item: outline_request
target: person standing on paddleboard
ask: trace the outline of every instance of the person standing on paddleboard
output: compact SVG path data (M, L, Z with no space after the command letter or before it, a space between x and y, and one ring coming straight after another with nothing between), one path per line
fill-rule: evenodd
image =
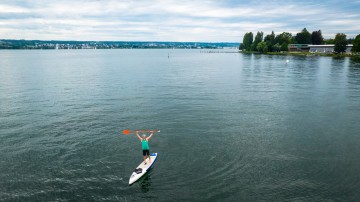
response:
M150 155L148 142L150 138L154 135L154 131L148 131L151 132L150 136L148 137L147 138L146 134L143 134L141 138L139 134L140 131L136 131L136 134L139 139L140 140L142 145L142 149L144 160L144 164L146 164L146 158L149 158L149 163L151 163L151 160Z

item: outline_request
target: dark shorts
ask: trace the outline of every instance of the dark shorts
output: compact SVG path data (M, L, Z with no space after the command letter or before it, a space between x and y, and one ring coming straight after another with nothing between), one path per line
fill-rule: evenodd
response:
M142 150L143 152L143 156L149 156L150 154L149 150Z

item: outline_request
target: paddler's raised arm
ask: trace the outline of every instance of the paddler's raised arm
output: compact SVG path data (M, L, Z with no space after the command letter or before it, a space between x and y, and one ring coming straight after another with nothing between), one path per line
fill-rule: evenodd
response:
M135 131L135 133L139 140L142 141L142 139L138 133L139 133L139 131Z
M149 137L145 139L149 140L154 134L154 131L150 131L151 133Z

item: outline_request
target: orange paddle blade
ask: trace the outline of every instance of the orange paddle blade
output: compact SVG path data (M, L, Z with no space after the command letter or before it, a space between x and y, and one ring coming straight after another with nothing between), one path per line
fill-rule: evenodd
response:
M123 130L123 134L126 135L128 135L132 132L129 130Z

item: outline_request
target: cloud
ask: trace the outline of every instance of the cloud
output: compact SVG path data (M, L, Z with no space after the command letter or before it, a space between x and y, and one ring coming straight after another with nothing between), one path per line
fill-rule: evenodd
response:
M358 24L360 6L358 1L348 1L345 5L339 1L328 1L319 3L318 1L279 1L275 0L261 1L237 1L227 0L223 1L197 0L187 0L181 1L169 0L165 1L159 0L92 0L88 1L82 0L2 0L0 4L0 38L31 39L90 40L130 40L153 41L225 41L238 42L242 40L242 36L247 32L263 31L268 34L273 30L277 33L285 31L295 33L306 27L310 30L322 29L324 36L331 37L338 32L343 32L352 37L360 32L360 28Z

